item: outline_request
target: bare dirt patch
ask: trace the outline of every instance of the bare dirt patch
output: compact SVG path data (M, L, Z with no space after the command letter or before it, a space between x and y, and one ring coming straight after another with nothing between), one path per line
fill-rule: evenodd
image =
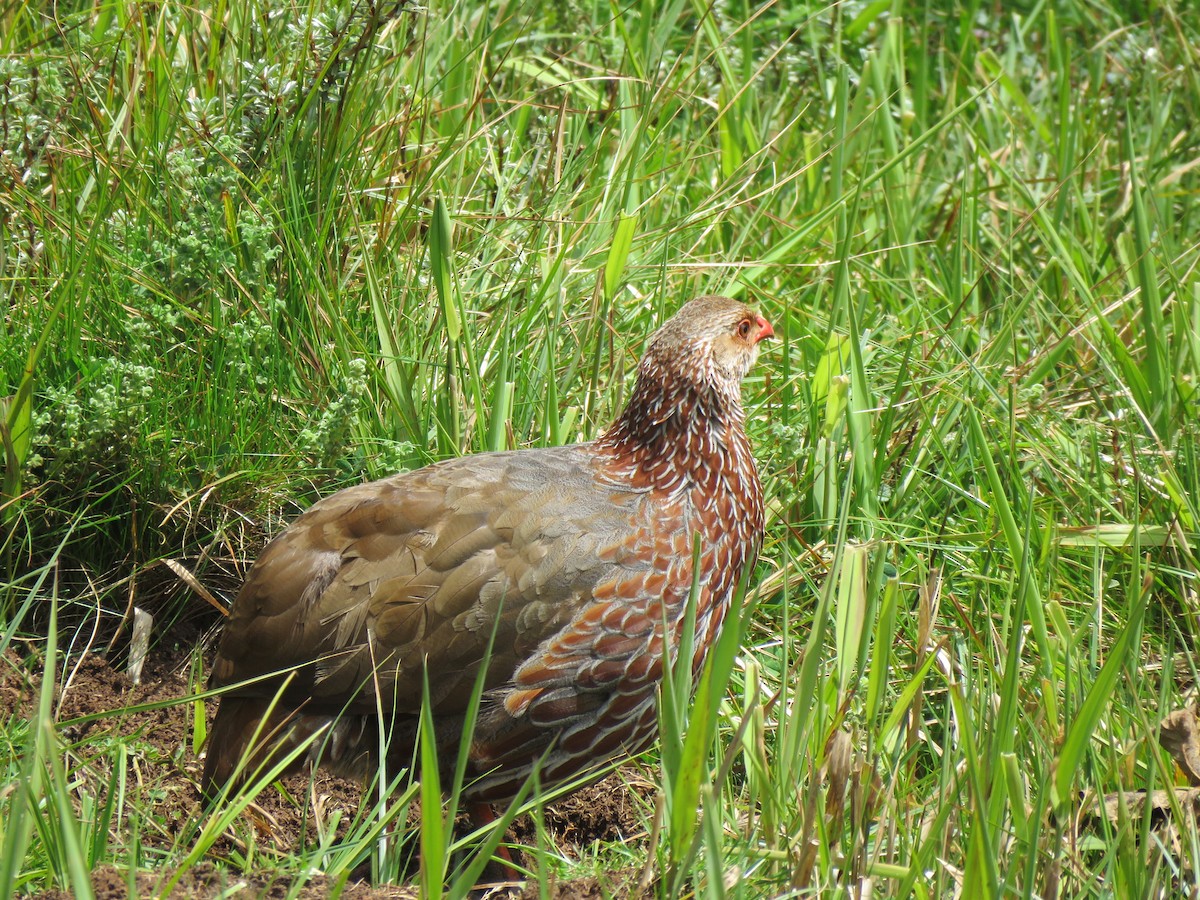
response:
M258 898L265 900L284 900L290 896L299 900L319 900L335 893L346 900L414 900L418 895L414 889L400 886L372 886L360 881L341 885L321 875L314 876L297 892L287 879L273 879L266 875L235 875L209 862L202 862L185 872L167 896L188 900L213 897ZM146 873L136 873L131 881L128 874L109 865L93 872L92 884L96 900L120 900L145 896L160 896L166 885L165 879ZM62 890L42 894L42 900L72 900L72 895Z

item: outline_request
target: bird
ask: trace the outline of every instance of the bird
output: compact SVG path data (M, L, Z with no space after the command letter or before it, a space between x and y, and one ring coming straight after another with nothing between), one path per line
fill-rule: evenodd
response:
M762 315L735 299L707 294L690 300L654 332L640 361L630 399L612 426L588 443L467 455L342 490L316 502L264 548L232 603L210 674L209 687L223 689L209 735L200 790L209 799L246 781L257 768L294 754L291 770L322 764L338 774L368 776L382 753L392 772L414 767L421 709L426 690L440 771L454 772L464 730L471 725L461 798L474 805L512 802L536 768L542 789L585 782L604 765L647 750L657 733L657 697L666 655L679 645L693 582L697 585L692 668L697 674L721 627L743 575L756 564L764 527L763 491L744 426L741 384L774 328Z

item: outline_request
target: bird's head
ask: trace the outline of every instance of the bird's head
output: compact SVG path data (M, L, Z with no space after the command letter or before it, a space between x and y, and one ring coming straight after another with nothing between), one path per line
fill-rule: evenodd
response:
M723 296L707 295L691 300L654 333L641 366L667 370L671 376L693 382L698 388L709 387L726 396L739 394L741 381L757 358L761 341L774 335L773 328L766 319L742 303Z

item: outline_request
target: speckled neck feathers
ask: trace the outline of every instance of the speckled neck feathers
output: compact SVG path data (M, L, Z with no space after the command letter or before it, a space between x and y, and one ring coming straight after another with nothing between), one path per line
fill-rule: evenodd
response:
M610 450L620 466L630 469L635 484L669 492L695 487L711 491L730 469L753 463L743 428L745 418L740 399L740 377L735 381L715 370L702 345L664 348L652 345L641 362L634 391L622 415L597 442L598 448Z

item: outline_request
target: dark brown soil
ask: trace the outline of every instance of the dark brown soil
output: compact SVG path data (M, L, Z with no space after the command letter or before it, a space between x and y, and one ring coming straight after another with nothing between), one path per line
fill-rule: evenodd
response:
M271 878L266 875L236 875L223 870L210 862L202 862L185 872L167 896L174 898L252 897L267 900L283 900L289 896L305 900L329 897L340 887L333 880L321 875L314 876L296 893L289 881ZM124 900L130 898L158 896L167 886L168 878L146 873L136 873L131 884L127 874L107 865L95 871L91 877L96 900ZM339 896L345 900L415 900L418 896L417 889L400 886L371 886L361 881L342 885ZM62 890L42 894L42 900L72 900L72 895Z
M154 784L138 801L162 825L159 833L143 831L142 844L164 850L177 846L178 835L201 814L196 791L201 762L194 750L194 703L179 700L199 690L187 655L149 660L137 686L100 656L91 654L68 667L56 701L63 742L78 748L83 760L81 767L102 780L115 762L101 754L105 734L121 735L130 749L128 777L131 785ZM653 803L653 787L628 766L622 772L545 807L544 826L558 854L579 858L596 842L645 842L645 823ZM245 815L259 856L276 857L313 842L314 807L324 823L340 812L342 823L350 823L358 809L363 787L357 783L319 773L284 780L281 790L264 790ZM415 888L353 881L340 884L322 875L311 875L301 888L277 874L246 875L219 865L221 860L244 849L244 838L230 832L213 848L209 859L179 874L179 880L165 896L179 898L298 896L304 900L336 894L353 900L417 897ZM32 715L38 687L29 673L42 671L40 660L21 661L20 654L10 650L0 661L0 719ZM160 896L176 873L168 871L128 873L107 865L91 873L97 898ZM627 869L592 878L550 883L548 896L560 900L634 897L639 873ZM510 826L505 840L514 845L536 846L538 830L528 816ZM477 896L539 898L539 885L510 885L489 890L481 886ZM46 900L69 897L65 892L49 892ZM518 864L526 857L518 850L514 855Z

